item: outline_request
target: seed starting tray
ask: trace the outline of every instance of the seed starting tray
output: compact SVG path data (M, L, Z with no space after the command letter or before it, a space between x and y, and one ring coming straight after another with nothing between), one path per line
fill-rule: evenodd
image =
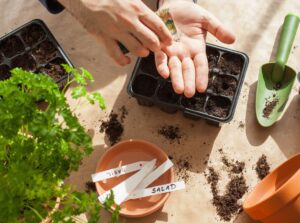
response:
M206 92L201 94L197 93L193 98L187 98L183 95L179 95L174 92L170 79L164 79L157 73L153 53L146 58L139 58L134 69L127 88L129 95L137 99L138 104L145 106L157 105L164 111L170 113L174 113L178 110L182 111L186 117L196 119L203 118L207 120L212 124L218 125L231 121L233 117L244 79L249 61L248 56L243 53L211 44L207 44L207 55L209 66L209 84Z
M68 76L67 74L60 65L65 64L72 66L72 63L50 31L43 21L36 19L29 22L0 38L0 80L4 80L10 77L9 71L15 67L19 67L25 70L40 73L45 73L54 79L61 89L66 84Z

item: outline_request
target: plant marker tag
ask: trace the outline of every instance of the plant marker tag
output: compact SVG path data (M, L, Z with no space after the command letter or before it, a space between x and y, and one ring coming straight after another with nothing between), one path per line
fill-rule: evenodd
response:
M137 187L134 192L138 190L140 190L144 189L148 186L158 178L162 175L169 169L173 166L173 163L168 159L153 171L146 177L144 179ZM131 195L127 198L130 199L131 199Z
M96 182L111 178L116 177L129 173L139 170L147 163L149 162L147 161L140 161L135 163L134 163L111 169L96 173L91 175L93 183L94 182Z
M166 184L156 186L144 189L138 190L137 190L133 193L131 195L129 199L134 199L161 194L166 193L173 192L173 191L185 189L185 183L184 181L181 181L177 182Z
M117 205L120 205L135 189L142 180L154 169L156 161L156 159L153 159L145 164L140 171L139 171L124 181L117 185L113 188L111 190L113 191L114 195L114 200ZM110 194L110 190L104 193L98 197L98 198L101 203L104 203L109 196Z

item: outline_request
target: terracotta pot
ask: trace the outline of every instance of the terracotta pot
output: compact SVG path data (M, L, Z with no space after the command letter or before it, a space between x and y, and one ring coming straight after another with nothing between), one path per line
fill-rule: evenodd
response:
M99 161L97 165L96 172L100 172L105 170L132 163L139 161L149 161L155 158L157 159L156 165L158 166L168 159L167 154L161 149L155 145L151 143L141 140L127 140L119 143L113 146L103 154ZM149 215L162 208L164 204L168 198L170 194L169 193L165 193L138 199L129 200L121 204L121 208L120 215L133 218L141 217ZM104 192L109 190L129 177L135 173L128 173L128 174L97 182L96 187L98 193L103 194ZM174 182L174 175L173 168L171 168L167 171L151 184L148 187Z
M254 219L266 223L300 223L300 153L282 164L262 180L254 189L244 202L243 209Z

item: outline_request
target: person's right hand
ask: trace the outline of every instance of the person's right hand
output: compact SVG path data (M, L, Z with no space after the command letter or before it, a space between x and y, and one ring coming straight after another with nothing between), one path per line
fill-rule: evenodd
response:
M137 56L142 57L147 57L150 51L157 52L164 46L171 44L172 38L170 33L159 17L140 0L83 0L69 1L69 6L65 5L67 0L59 0L83 25L87 30L103 42L109 55L120 65L125 65L130 63L129 57L123 54L118 45L117 40L121 43L132 53ZM75 2L78 2L77 7Z

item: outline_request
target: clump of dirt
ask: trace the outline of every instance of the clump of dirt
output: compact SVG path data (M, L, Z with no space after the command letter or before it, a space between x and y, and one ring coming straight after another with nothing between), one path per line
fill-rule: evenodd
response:
M212 203L216 208L217 213L220 218L225 221L230 221L234 215L239 214L242 210L242 206L240 200L248 190L248 186L246 185L246 181L242 171L245 169L245 163L237 161L233 162L230 162L227 157L223 156L222 161L225 166L229 168L227 169L230 180L226 186L224 194L220 196L220 191L218 185L220 178L220 174L212 167L208 167L208 173L205 175L208 183L210 186L213 197ZM223 152L220 149L219 152Z
M108 120L104 121L103 120L100 127L100 131L101 133L105 132L109 140L111 145L113 145L120 141L121 139L121 137L124 131L124 126L123 124L124 120L128 113L128 111L125 106L122 106L120 109L121 114L114 113L114 111L111 112L109 116Z
M223 164L227 167L228 167L230 172L236 174L242 173L245 167L245 163L244 162L236 161L235 162L233 161L230 162L227 157L223 156L222 159Z
M44 67L39 70L39 72L43 73L48 75L56 81L60 80L63 77L67 76L67 74L66 72L60 64L61 64L64 62L59 60L55 60L51 62Z
M94 182L90 181L89 181L85 183L85 186L86 192L96 192L96 186Z
M271 100L267 99L266 98L265 107L263 110L263 117L265 118L269 118L270 115L278 103L279 101L278 97L277 99L275 94L275 98L273 95L273 98Z
M266 155L263 154L258 160L256 164L256 168L255 168L257 175L261 181L263 179L269 174L270 169L270 165L268 164Z
M190 177L189 172L188 172L192 167L191 163L188 160L188 158L184 158L177 161L177 177L187 183L189 181Z
M171 143L174 143L176 140L180 145L180 140L182 137L181 133L180 135L180 130L178 126L169 125L165 125L158 128L158 134L161 135Z

